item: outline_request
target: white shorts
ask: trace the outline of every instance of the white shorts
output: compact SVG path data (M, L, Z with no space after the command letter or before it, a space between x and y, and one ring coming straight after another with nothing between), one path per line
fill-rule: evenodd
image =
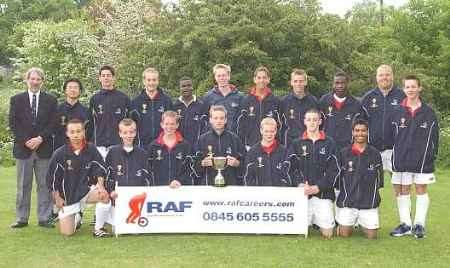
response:
M88 194L87 194L78 202L68 206L63 206L58 212L58 218L61 219L62 219L68 216L73 215L82 211L83 211L87 204L88 195L89 195L90 192L88 192Z
M381 152L381 156L382 160L383 168L384 171L388 171L392 172L392 149L388 149Z
M326 229L330 229L334 227L335 221L333 211L333 202L329 199L321 199L314 196L308 201L308 225L316 224L321 228Z
M400 172L393 172L391 181L393 185L394 184L405 185L418 184L430 184L435 183L436 179L433 173L422 173Z
M374 230L379 228L379 219L378 208L366 209L360 209L350 208L346 207L342 208L337 207L336 221L337 221L339 225L346 226L352 226L357 223L366 229Z

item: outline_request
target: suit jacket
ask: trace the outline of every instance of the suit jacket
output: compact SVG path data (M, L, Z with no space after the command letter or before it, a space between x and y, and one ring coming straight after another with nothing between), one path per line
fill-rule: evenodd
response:
M14 136L14 143L13 154L16 159L24 159L29 158L32 153L30 149L25 146L26 141L34 137L41 136L43 141L36 151L37 155L41 158L50 158L53 150L52 138L51 138L56 126L57 102L56 98L41 91L39 97L36 126L33 126L33 121L28 91L23 92L11 97L10 101L9 122L9 126Z

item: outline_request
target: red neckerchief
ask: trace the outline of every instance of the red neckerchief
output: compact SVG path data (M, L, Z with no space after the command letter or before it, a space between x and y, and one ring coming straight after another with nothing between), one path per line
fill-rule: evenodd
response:
M325 132L323 131L319 131L319 139L317 140L325 140L326 136ZM308 135L307 131L304 131L302 137L302 139L307 139L312 140Z
M270 154L274 151L275 151L278 146L278 141L275 139L272 143L272 144L268 146L264 146L261 144L262 149L266 154Z
M183 137L181 133L178 131L176 131L175 136L175 142L173 146L171 146L171 147L166 144L165 143L163 138L164 134L164 131L161 131L156 141L159 144L166 147L169 150L167 151L171 151L176 145L182 141L183 141Z
M83 139L81 143L80 152L83 151L87 144L86 139ZM72 152L75 152L76 150L70 142L69 143L69 147Z
M252 87L249 94L255 97L256 97L256 98L258 102L262 102L268 95L272 94L272 92L270 88L266 87L263 90L263 95L261 96L257 96L256 93L256 88L254 87Z
M337 100L333 95L333 105L336 109L337 110L343 109L342 108L344 105L345 100L341 102L342 101Z
M417 108L414 110L413 111L412 107L408 106L407 99L408 98L404 98L400 105L406 109L412 118L414 118L417 113L421 107L423 105L421 105Z
M365 150L365 148L363 149L358 148L355 144L352 144L352 149L351 147L352 154L356 156L360 156Z

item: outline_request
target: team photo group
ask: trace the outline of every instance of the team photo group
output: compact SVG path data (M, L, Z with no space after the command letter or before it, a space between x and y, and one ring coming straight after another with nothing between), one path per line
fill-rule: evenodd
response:
M243 186L301 187L308 198L308 224L327 239L334 236L349 237L356 230L361 230L368 239L376 238L379 227L380 188L384 187L384 173L389 175L396 199L382 202L396 202L400 224L393 228L389 235L396 237L411 235L418 239L425 237L425 225L430 201L426 186L435 182L434 166L439 144L439 128L435 111L421 99L422 86L419 77L412 75L403 76L401 85L395 86L392 66L380 65L374 73L376 85L361 97L352 96L349 91L350 76L344 72L337 72L331 78L331 91L317 99L308 89L308 75L303 69L293 69L290 75L290 92L283 96L275 96L270 87L271 73L267 67L261 66L253 71L253 86L249 89L241 89L231 83L231 67L225 64L217 64L211 68L215 83L203 96L196 96L192 78L184 77L179 78L179 96L173 100L159 84L159 71L154 68L146 68L141 75L144 88L138 96L131 98L115 87L116 70L110 65L103 66L98 70L99 90L90 98L88 108L78 101L83 94L83 84L76 78L67 79L63 84L64 101L58 104L57 99L45 91L45 75L43 69L32 67L23 75L27 90L12 97L10 101L9 126L13 134L17 173L16 218L10 228L27 228L30 216L32 183L35 176L37 191L37 209L38 225L44 228L54 228L57 221L61 235L70 236L80 228L86 204L95 204L93 236L97 238L111 237L108 225L114 226L113 218L115 203L120 192L115 189L119 186L168 186L175 189L185 186ZM218 172L215 161L222 159L225 166ZM412 200L415 200L415 214L412 216Z

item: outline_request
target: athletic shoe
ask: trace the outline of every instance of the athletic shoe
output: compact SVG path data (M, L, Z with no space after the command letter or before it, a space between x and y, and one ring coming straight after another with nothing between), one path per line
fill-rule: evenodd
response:
M98 230L94 230L93 234L94 238L107 238L112 236L111 234L107 232L104 228L102 228Z
M16 229L19 228L23 228L28 226L28 222L14 222L14 223L10 225L10 228Z
M420 239L425 238L425 229L422 225L418 224L416 224L415 226L414 224L413 231L415 238Z
M410 235L411 233L411 226L406 225L405 223L401 223L400 225L396 227L393 231L391 231L390 235L396 237L400 237L406 235Z

